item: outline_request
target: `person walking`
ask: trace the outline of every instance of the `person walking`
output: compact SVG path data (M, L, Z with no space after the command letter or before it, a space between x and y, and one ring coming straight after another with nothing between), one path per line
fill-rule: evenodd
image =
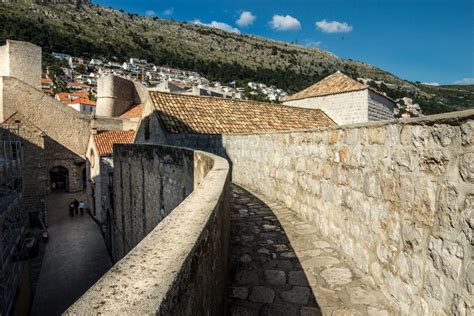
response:
M72 202L70 203L69 204L69 213L70 217L73 217L74 215L74 203Z
M80 214L83 215L84 215L85 203L82 201L80 201L79 206Z
M78 215L79 201L76 199L75 198L73 202L74 206L75 215Z

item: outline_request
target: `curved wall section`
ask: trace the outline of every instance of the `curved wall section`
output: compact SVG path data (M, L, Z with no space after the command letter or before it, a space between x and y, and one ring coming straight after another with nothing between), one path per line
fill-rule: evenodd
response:
M117 257L125 256L76 302L67 310L65 314L134 314L183 315L191 314L222 315L224 311L225 288L228 269L230 225L229 221L230 193L229 167L226 160L211 154L182 148L150 145L115 145L114 158L115 230L115 251Z

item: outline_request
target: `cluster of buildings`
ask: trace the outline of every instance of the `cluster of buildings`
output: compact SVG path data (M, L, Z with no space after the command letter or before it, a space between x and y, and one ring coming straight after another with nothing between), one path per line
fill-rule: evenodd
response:
M288 93L282 89L278 88L274 86L268 86L262 83L250 82L246 85L251 89L250 94L252 95L256 95L259 93L261 93L265 95L269 101L282 101L287 95L288 97Z
M66 83L65 91L55 95L56 99L72 107L78 111L87 113L95 111L98 78L111 75L138 82L148 88L158 91L189 95L210 96L245 100L244 89L223 85L218 82L211 82L196 72L155 65L142 59L132 58L122 63L95 58L88 60L62 53L53 53L54 58L66 61L69 67L63 67L63 73L57 77ZM54 81L46 74L42 80L42 88L44 93L54 95ZM276 95L272 89L263 85L259 85L269 93L269 99L274 100Z
M77 77L66 85L69 92L59 93L53 97L44 96L42 90L51 90L53 84L48 77L41 78L41 47L27 43L8 40L5 46L0 47L0 56L9 56L0 60L1 87L0 122L3 130L12 125L19 126L15 134L21 141L24 160L21 196L18 203L21 212L30 224L38 218L47 223L48 212L44 197L58 189L74 192L87 191L89 211L101 226L107 246L114 255L114 241L119 238L120 228L116 226L112 189L114 173L113 158L113 144L144 143L179 144L182 140L195 139L203 141L203 149L211 143L215 145L224 134L252 133L319 128L393 118L394 101L369 87L354 80L339 72L334 74L298 93L283 98L283 106L244 100L238 96L239 91L220 86L208 87L192 86L192 93L174 82L187 75L187 80L206 81L198 75L156 67L155 75L174 79L154 87L143 86L142 80L130 80L124 77L124 69L98 66L99 76L93 75ZM145 69L146 62L132 59L127 65L133 69ZM80 61L69 56L73 67ZM118 259L124 254L116 253L114 259ZM94 66L101 63L94 59Z

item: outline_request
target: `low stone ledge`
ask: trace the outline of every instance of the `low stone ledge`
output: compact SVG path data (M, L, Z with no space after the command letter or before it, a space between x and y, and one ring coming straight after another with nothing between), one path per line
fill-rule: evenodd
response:
M161 315L186 315L191 314L220 315L224 314L226 278L228 273L230 222L229 223L230 195L229 166L226 160L211 154L194 151L195 173L206 173L193 192L166 217L135 247L65 312L66 315L85 314L144 315L154 314ZM203 162L206 166L197 169L196 162Z

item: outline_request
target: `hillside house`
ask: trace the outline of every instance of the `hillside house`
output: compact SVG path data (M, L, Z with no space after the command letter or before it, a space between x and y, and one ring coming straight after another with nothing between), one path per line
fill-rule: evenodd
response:
M289 96L283 99L283 104L292 107L321 109L338 124L342 125L372 121L385 120L393 119L393 113L396 102L390 98L368 86L350 78L344 74L338 71L313 85L295 94Z
M84 97L74 98L73 100L66 103L68 106L82 113L89 114L94 113L95 111L96 106L96 102Z

